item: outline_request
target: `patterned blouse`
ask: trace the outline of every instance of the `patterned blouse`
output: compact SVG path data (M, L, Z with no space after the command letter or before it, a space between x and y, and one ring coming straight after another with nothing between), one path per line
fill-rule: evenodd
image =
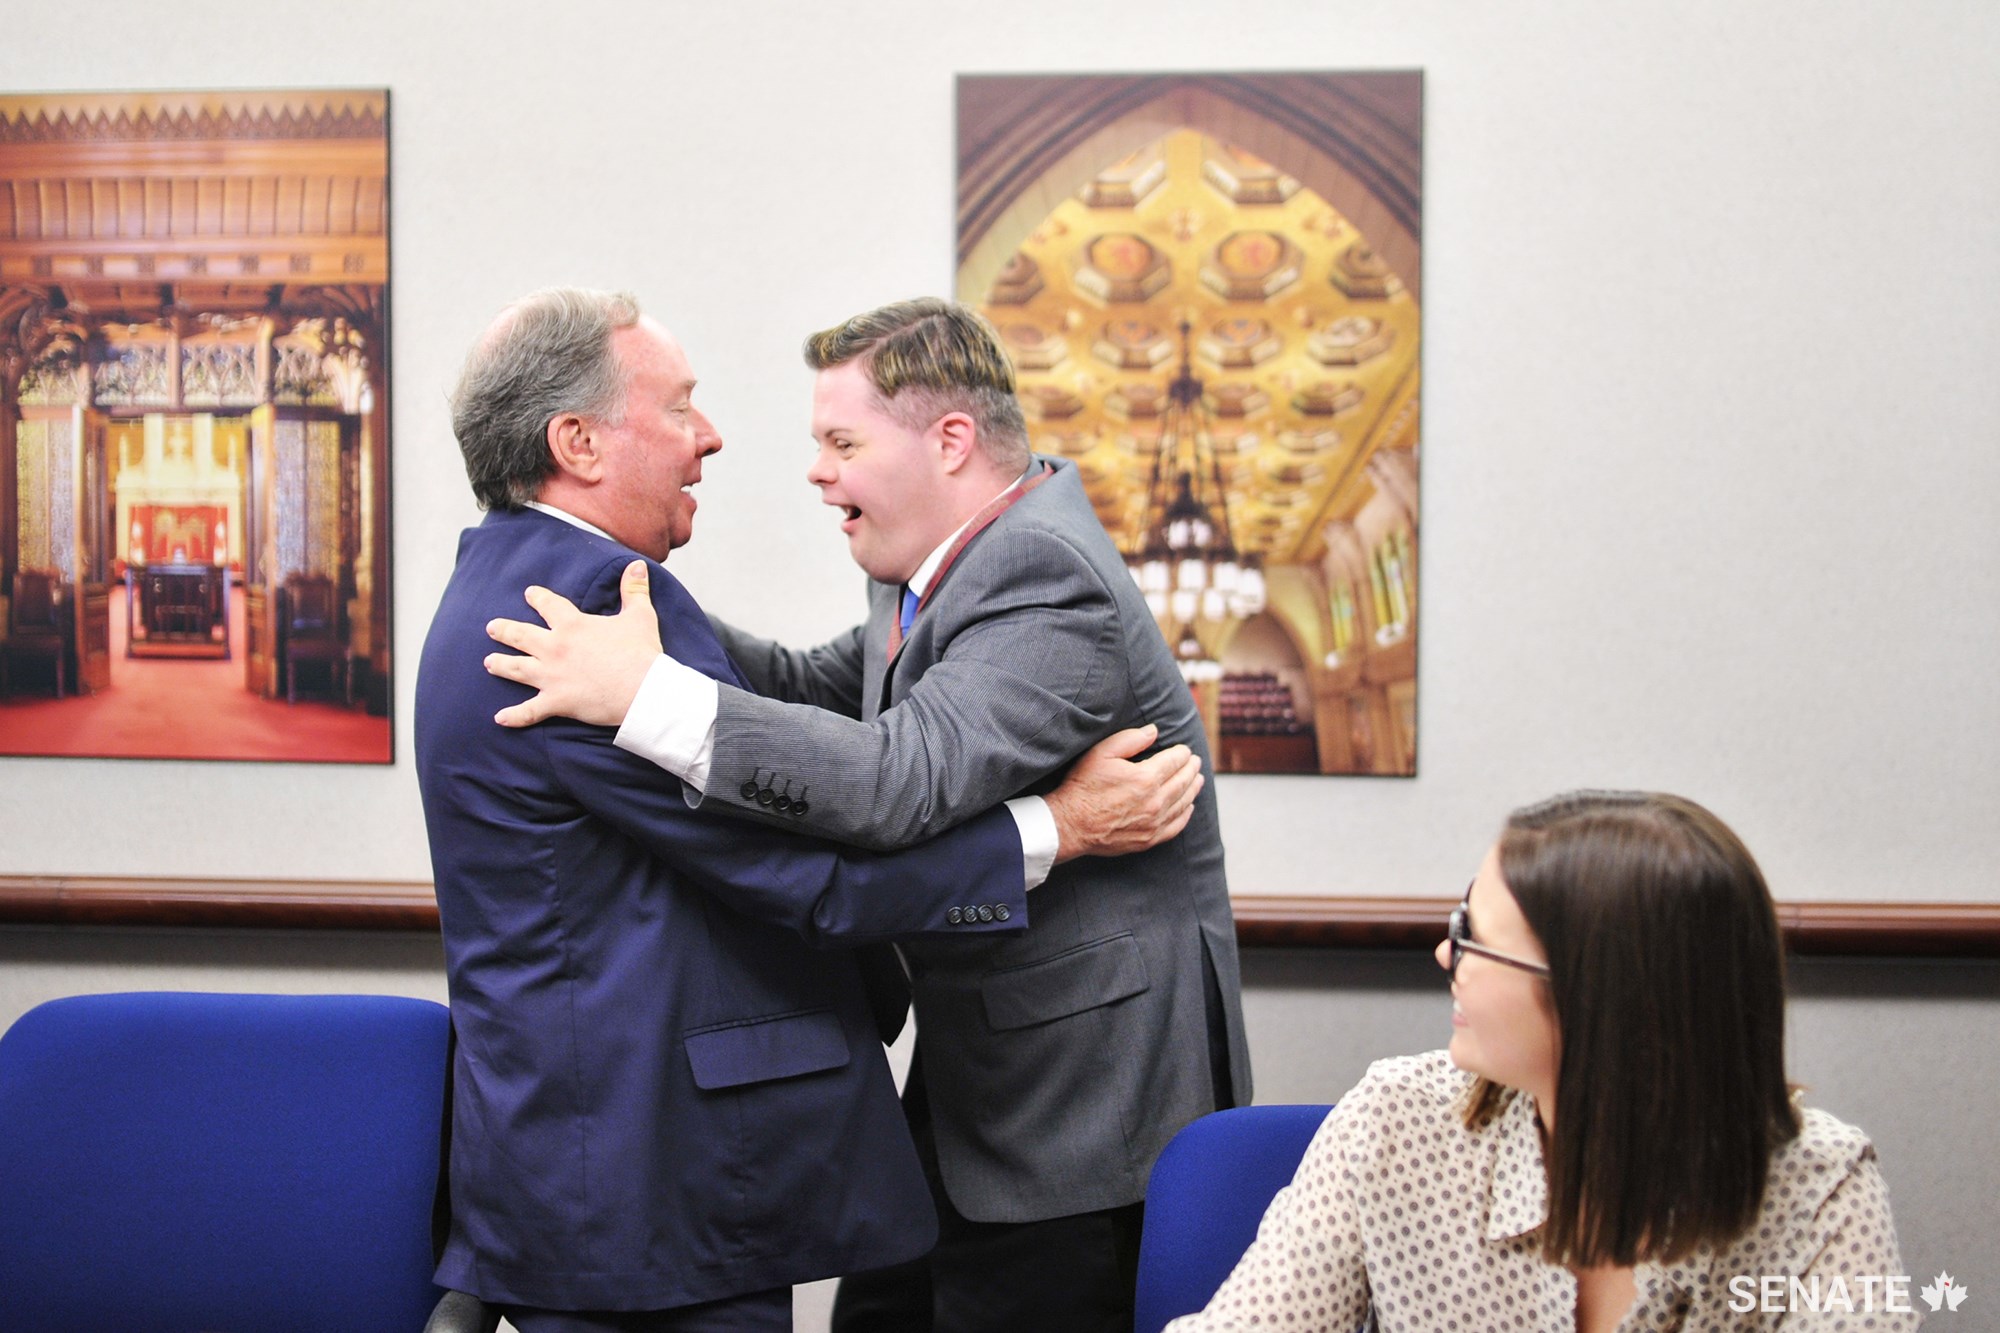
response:
M1518 1094L1479 1131L1462 1122L1475 1080L1438 1052L1377 1062L1317 1131L1290 1186L1276 1195L1251 1246L1203 1312L1171 1322L1166 1333L1354 1333L1372 1316L1382 1333L1573 1333L1577 1290L1574 1275L1540 1257L1538 1231L1546 1216L1546 1178L1533 1100ZM1800 1134L1774 1154L1759 1219L1743 1236L1720 1250L1705 1246L1680 1263L1635 1267L1636 1298L1618 1333L1711 1333L1722 1330L1908 1330L1918 1325L1911 1307L1913 1289L1858 1280L1903 1274L1884 1181L1863 1133L1816 1109L1806 1109Z

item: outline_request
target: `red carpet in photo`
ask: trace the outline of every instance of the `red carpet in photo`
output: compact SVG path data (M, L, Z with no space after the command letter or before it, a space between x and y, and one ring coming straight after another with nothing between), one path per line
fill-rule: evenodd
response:
M16 669L15 695L0 699L0 755L83 756L307 762L390 762L392 741L390 721L325 701L324 671L314 670L310 683L314 697L308 701L303 674L298 705L261 698L245 690L243 601L232 597L230 622L231 660L178 656L126 658L124 589L114 586L111 604L111 687L94 695L54 699L41 679L21 679L28 671Z

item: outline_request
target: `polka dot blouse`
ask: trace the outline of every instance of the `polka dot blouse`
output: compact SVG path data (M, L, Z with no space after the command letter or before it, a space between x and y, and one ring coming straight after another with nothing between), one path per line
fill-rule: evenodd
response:
M1275 1197L1251 1246L1203 1312L1170 1323L1167 1333L1350 1333L1371 1325L1385 1333L1572 1333L1577 1290L1573 1274L1540 1258L1538 1232L1546 1216L1546 1176L1531 1098L1516 1095L1487 1126L1473 1131L1461 1119L1474 1082L1439 1052L1378 1062L1334 1110L1313 1139L1291 1184ZM1866 1292L1856 1278L1903 1274L1883 1179L1863 1133L1816 1109L1806 1109L1801 1134L1775 1154L1759 1219L1742 1237L1722 1249L1703 1247L1681 1263L1635 1267L1636 1299L1619 1333L1683 1333L1782 1328L1786 1333L1914 1329L1917 1315L1892 1312L1880 1281ZM1754 1283L1770 1276L1818 1280L1820 1311L1782 1311L1792 1296L1764 1297ZM1852 1312L1829 1298L1840 1275Z

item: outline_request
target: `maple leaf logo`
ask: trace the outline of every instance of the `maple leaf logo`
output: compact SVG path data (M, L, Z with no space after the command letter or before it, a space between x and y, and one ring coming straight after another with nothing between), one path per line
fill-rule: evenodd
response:
M1944 1307L1955 1313L1967 1296L1968 1290L1963 1284L1955 1281L1949 1273L1941 1271L1934 1282L1921 1288L1919 1293L1933 1313Z

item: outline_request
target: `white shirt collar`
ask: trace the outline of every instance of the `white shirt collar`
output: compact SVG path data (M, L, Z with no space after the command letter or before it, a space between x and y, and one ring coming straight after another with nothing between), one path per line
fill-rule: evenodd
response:
M1488 1128L1497 1145L1492 1160L1492 1173L1487 1195L1488 1214L1484 1230L1485 1238L1496 1242L1527 1234L1545 1224L1548 1207L1547 1179L1535 1099L1516 1090Z
M537 500L531 500L526 503L526 507L555 517L575 527L615 542L618 540L598 527L568 512Z
M935 547L908 580L907 587L921 599L926 593L946 553L970 525L973 519L969 518ZM1029 476L1040 466L1039 461L1031 458L1028 468L1009 485L981 506L980 513L995 500L1022 487Z

